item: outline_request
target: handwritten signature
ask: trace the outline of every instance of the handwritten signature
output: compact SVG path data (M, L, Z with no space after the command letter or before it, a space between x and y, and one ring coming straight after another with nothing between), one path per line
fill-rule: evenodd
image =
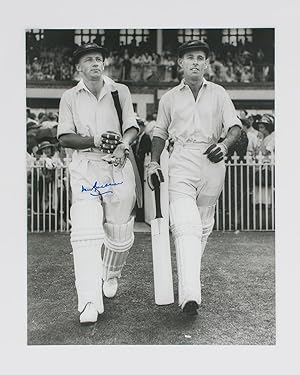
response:
M82 185L81 190L81 192L90 192L90 195L95 196L101 196L108 193L113 193L113 191L111 190L100 192L99 189L105 189L105 188L118 185L123 184L123 181L119 182L106 183L102 185L97 186L97 182L96 180L94 184L91 188L87 188ZM98 194L93 194L93 192L96 193Z

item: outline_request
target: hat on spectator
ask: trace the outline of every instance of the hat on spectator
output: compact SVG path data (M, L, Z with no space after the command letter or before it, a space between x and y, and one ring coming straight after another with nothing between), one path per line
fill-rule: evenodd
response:
M42 141L38 147L38 150L36 152L37 154L41 154L43 149L47 148L48 147L55 148L56 146L48 141L43 141L43 143Z
M190 51L197 50L201 50L205 52L206 58L208 57L210 52L210 48L208 44L199 40L191 40L180 45L178 49L178 56L181 57L187 52Z
M253 127L254 129L259 130L259 124L263 124L269 132L270 133L272 133L274 131L275 123L275 119L273 115L269 114L264 114L261 118L254 122Z
M107 50L103 47L102 47L95 43L87 43L78 47L73 54L73 60L74 64L77 64L80 58L86 54L90 53L91 52L100 52L102 55L104 60L107 55Z

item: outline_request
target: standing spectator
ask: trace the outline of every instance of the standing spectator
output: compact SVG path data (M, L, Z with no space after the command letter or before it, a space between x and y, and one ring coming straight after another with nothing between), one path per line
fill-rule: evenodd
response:
M136 161L141 181L144 182L144 167L145 155L151 153L151 140L149 136L145 131L145 122L137 116L137 122L140 128L140 133L139 131L138 137L135 141L132 147L133 151L135 155ZM136 213L136 220L140 222L144 222L144 204L142 208L137 208ZM143 196L144 198L144 183L142 183L142 188Z
M275 152L275 134L274 136L275 121L274 116L270 114L265 114L253 125L255 129L257 129L262 140L260 144L257 149L257 153L260 152L262 153L264 166L261 171L258 170L255 175L255 204L262 204L266 206L271 205L272 199L272 175L270 163Z
M145 134L149 135L149 136L152 141L153 136L153 132L155 127L157 123L156 122L157 118L157 114L155 111L152 115L148 115L145 129Z
M252 155L254 154L256 149L257 149L258 141L257 134L256 134L253 132L249 131L250 127L251 127L249 119L245 118L243 119L241 119L241 120L243 127L243 131L246 133L248 141L247 151Z
M248 129L248 132L254 133L257 136L259 131L254 128L254 124L261 119L262 116L258 114L255 115L250 115L248 118L248 119L250 126Z
M132 65L129 54L127 49L125 49L124 53L123 64L124 72L124 76L123 76L126 81L131 79L131 65Z
M275 135L274 131L275 123L274 116L270 114L264 114L261 119L256 122L253 126L255 129L259 131L262 136L262 142L260 148L260 150L264 156L269 156L270 154L275 152Z

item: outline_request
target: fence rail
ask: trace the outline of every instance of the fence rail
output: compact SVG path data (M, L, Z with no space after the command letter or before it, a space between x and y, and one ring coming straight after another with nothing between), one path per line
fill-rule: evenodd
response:
M226 160L227 169L224 187L216 206L215 224L214 229L220 231L240 230L245 231L275 231L275 164L273 154L266 159L261 153L254 158L250 154L242 159L235 155ZM27 178L27 193L28 197L27 208L28 232L69 232L71 228L70 216L71 194L68 165L71 159L65 159L63 164L52 170L47 170L43 164L37 161L28 167ZM154 216L153 193L148 188L144 178L145 187L144 193L145 221L149 223ZM149 156L145 157L145 168L149 162Z

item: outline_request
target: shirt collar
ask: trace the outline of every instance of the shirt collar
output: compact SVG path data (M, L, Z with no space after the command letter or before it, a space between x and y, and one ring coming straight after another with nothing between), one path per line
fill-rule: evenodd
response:
M184 78L183 78L179 85L179 88L180 90L187 86L186 82L185 82ZM203 77L203 86L207 86L209 82Z
M117 89L114 81L110 78L104 75L103 76L103 80L105 84L105 85L103 86L111 91L113 91ZM83 81L83 79L81 79L76 86L76 92L78 92L82 90L86 90L86 91L90 92L86 86Z

